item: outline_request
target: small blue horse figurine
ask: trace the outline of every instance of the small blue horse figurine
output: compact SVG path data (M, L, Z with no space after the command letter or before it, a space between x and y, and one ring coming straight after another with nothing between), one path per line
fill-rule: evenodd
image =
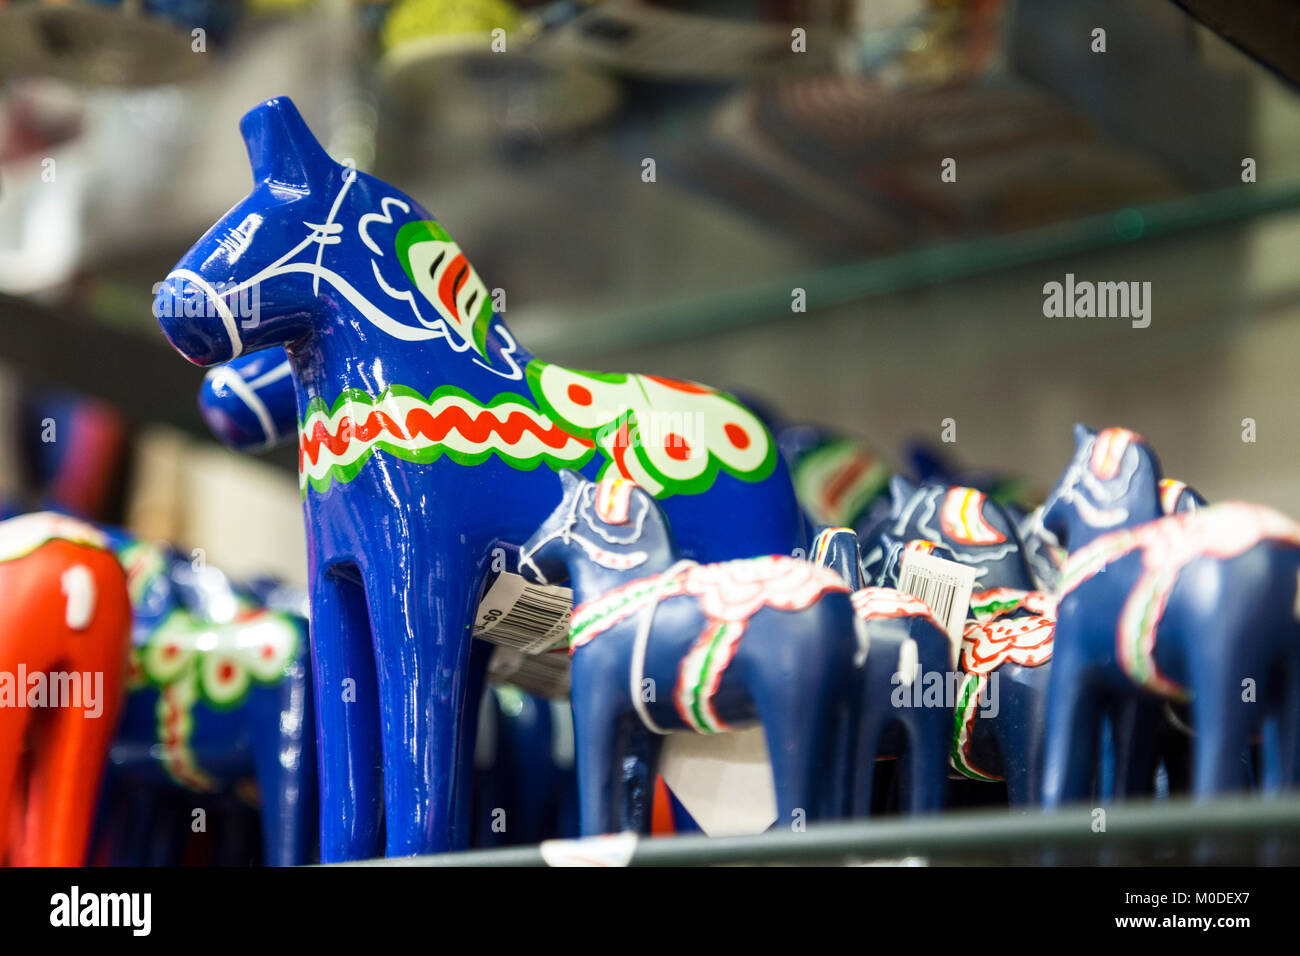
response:
M628 480L609 476L596 485L567 470L559 473L563 499L522 548L520 568L540 584L567 579L576 599L570 634L571 674L582 833L587 835L627 830L647 832L654 771L663 734L682 730L711 734L761 722L766 734L781 821L801 811L811 820L840 814L845 731L855 698L854 660L860 650L847 586L837 576L809 562L780 555L709 564L680 559L663 512L648 493ZM628 766L639 771L629 781Z
M851 602L864 630L867 648L859 682L862 692L856 744L857 759L852 787L855 815L867 813L878 756L903 756L902 780L909 811L916 813L938 810L943 806L946 788L946 757L952 718L944 698L952 668L949 638L929 607L917 598L896 590L900 546L892 548L886 562L892 574L889 585L862 587L857 536L849 527L823 528L814 540L810 556L815 563L835 571L853 591Z
M1243 787L1244 754L1254 733L1272 731L1262 774L1266 790L1300 783L1300 644L1297 620L1297 576L1300 571L1300 525L1271 509L1233 501L1166 516L1161 501L1159 463L1150 447L1132 431L1112 427L1097 433L1076 424L1074 457L1044 506L1043 525L1070 551L1057 596L1057 645L1048 701L1043 799L1049 808L1087 797L1101 719L1127 702L1158 699L1189 700L1194 730L1192 792L1201 799ZM1133 753L1116 755L1116 774L1142 773L1151 758L1137 747Z
M240 123L254 173L254 190L187 252L155 297L155 314L173 347L195 364L214 365L266 348L283 345L290 359L299 420L299 459L307 532L321 758L323 860L334 861L375 855L382 831L390 856L446 850L464 816L456 797L474 612L496 547L522 542L546 518L553 471L569 466L592 478L607 472L632 479L662 499L684 553L705 561L792 551L806 543L790 478L768 429L744 406L711 388L652 376L576 372L531 357L494 312L492 295L446 230L409 196L326 155L289 100L280 97L254 108Z
M115 549L127 573L134 614L133 646L128 671L129 695L111 752L105 824L137 821L131 832L112 833L114 859L121 864L144 863L148 848L140 837L141 828L156 827L160 809L177 788L201 795L232 793L246 780L255 779L260 796L264 859L273 866L310 863L317 829L316 751L307 652L307 624L301 616L261 607L212 566L194 567L189 560L117 531L112 533ZM172 829L188 834L191 822L187 811Z

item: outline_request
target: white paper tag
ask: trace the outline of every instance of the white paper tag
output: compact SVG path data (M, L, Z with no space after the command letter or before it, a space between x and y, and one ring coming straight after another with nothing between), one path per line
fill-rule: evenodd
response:
M530 654L505 646L497 646L494 650L488 666L488 682L496 684L509 684L536 696L556 700L568 697L570 685L570 659L567 651L561 649L539 654Z
M666 784L705 833L711 836L761 834L777 820L773 777L763 728L759 726L745 730L716 734L674 733L665 738L660 757L659 772Z
M549 867L625 867L630 864L638 842L638 834L631 832L575 839L556 839L543 841L539 848L544 861Z
M916 551L905 551L900 569L898 590L916 597L929 606L937 621L945 628L951 644L951 665L955 670L960 653L971 596L977 572L974 567L947 560L928 553Z
M572 605L572 591L568 588L530 584L520 575L504 572L498 576L480 602L476 613L473 637L530 654L540 654L567 639Z

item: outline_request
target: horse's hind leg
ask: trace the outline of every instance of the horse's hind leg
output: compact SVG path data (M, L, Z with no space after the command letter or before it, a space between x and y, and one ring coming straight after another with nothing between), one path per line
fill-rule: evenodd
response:
M1247 788L1247 760L1252 711L1259 704L1243 701L1242 676L1233 668L1224 666L1221 661L1203 660L1193 675L1193 692L1192 709L1195 733L1193 744L1192 791L1196 798L1203 799ZM1255 678L1262 684L1263 674Z
M1113 746L1113 799L1120 800L1152 795L1154 789L1155 770L1157 761L1156 746L1158 729L1163 718L1159 701L1143 695L1120 698L1110 710Z
M832 804L837 736L836 708L840 701L840 685L849 675L839 673L810 645L816 642L786 641L786 645L748 669L748 686L765 732L773 772L779 829L802 821L828 817L839 809Z
M1098 696L1088 679L1088 663L1082 652L1072 652L1073 640L1058 639L1055 658L1052 663L1046 712L1045 753L1043 768L1042 802L1045 807L1054 808L1087 798L1096 760L1100 716ZM1078 640L1082 635L1069 635Z
M1279 739L1279 768L1276 776L1280 785L1285 788L1300 788L1300 648L1290 654L1286 664L1286 671L1282 681L1283 689L1278 719Z
M905 723L908 731L909 747L905 757L906 778L909 789L908 800L911 814L940 811L944 806L947 782L948 759L952 725L952 712L943 707L916 707Z
M26 806L25 791L20 795L18 791L21 776L19 770L24 747L27 710L15 707L0 707L0 866L15 857L21 848L12 841L21 841L22 820L19 818Z
M113 729L112 712L106 708L99 714L90 713L78 704L54 710L47 714L38 752L34 754L29 792L31 801L28 812L25 842L31 851L26 858L27 865L79 866L84 864L94 813L94 807Z
M588 836L619 832L626 824L621 775L622 756L618 749L625 733L622 726L628 707L627 665L619 666L620 654L614 653L597 641L581 649L573 658L570 695L572 703L581 835Z

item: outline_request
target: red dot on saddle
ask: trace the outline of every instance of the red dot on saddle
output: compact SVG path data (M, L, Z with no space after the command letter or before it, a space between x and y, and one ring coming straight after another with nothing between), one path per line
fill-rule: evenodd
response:
M734 423L728 423L724 429L725 433L730 442L738 449L743 450L749 447L750 443L750 439L748 434L743 427Z
M163 652L164 658L170 659L176 656L180 649L175 644L169 644L164 647Z
M674 433L669 433L664 440L665 450L669 457L680 461L685 460L690 457L691 450L689 445L683 437Z
M568 386L567 392L569 400L577 405L584 406L588 406L592 404L593 398L590 390L583 386L575 383Z
M233 677L234 671L233 665L228 662L224 662L221 666L218 673L219 679L223 681L228 681Z

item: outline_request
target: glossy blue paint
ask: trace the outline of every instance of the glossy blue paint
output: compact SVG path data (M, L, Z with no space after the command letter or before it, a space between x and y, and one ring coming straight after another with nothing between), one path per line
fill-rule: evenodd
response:
M380 446L353 474L334 472L328 486L308 485L305 495L322 788L322 857L327 861L447 850L464 815L455 797L469 683L472 618L496 543L521 543L547 515L556 456L517 467L505 455L519 450L498 433L480 464L433 438L423 457ZM531 410L539 399L527 371L541 369L484 301L486 290L448 238L428 263L401 247L400 228L433 220L414 200L380 181L330 160L287 98L257 106L240 124L254 170L254 189L180 261L155 300L155 312L168 339L189 361L209 366L272 346L284 346L291 362L299 419L348 395L379 396L393 386L428 396L451 386L478 407L506 395ZM774 451L767 466L740 477L724 471L665 499L682 551L705 560L790 551L805 544L789 475ZM594 449L580 467L594 478L612 454ZM347 452L365 420L330 433ZM761 449L773 439L765 430L744 435Z
M297 434L297 406L291 366L287 355L282 348L274 347L244 355L213 369L205 376L199 392L199 408L213 435L230 447L242 451L264 450L285 441L295 439Z

